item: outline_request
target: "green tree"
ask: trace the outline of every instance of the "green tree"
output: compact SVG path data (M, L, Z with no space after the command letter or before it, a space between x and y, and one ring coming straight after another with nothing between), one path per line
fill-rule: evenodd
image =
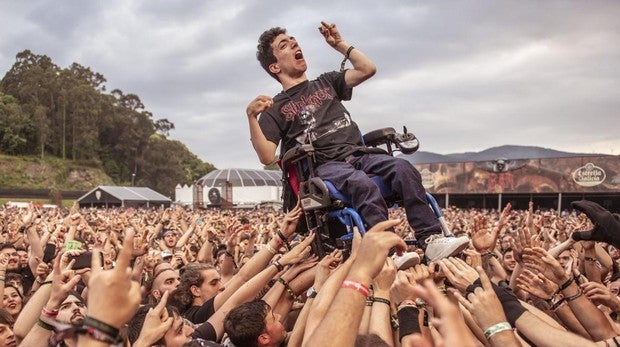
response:
M0 150L4 153L13 155L26 153L28 149L26 145L27 143L27 134L31 126L27 116L22 110L16 99L9 95L4 94L0 92Z

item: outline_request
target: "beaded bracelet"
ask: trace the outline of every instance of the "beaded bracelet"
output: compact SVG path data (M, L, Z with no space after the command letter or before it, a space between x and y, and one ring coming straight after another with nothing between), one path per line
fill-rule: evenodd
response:
M286 290L293 300L297 300L297 296L292 289L287 281L281 277L277 280L282 284L283 284Z
M370 289L365 285L359 282L351 280L346 280L342 282L341 288L350 289L352 289L363 295L364 297L368 298L370 295Z
M512 330L512 329L511 325L507 322L500 322L488 328L484 331L484 335L487 339L488 341L494 335L498 333L503 331Z
M370 297L369 299L373 302L378 302L383 303L391 307L391 303L390 300L384 298L378 297Z

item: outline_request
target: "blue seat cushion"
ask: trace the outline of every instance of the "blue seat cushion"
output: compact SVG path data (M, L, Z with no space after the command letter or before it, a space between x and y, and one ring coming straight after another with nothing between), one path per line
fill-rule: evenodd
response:
M349 197L344 195L344 194L337 190L333 183L328 180L324 180L324 184L325 183L332 198L339 200L348 205L350 205L351 201ZM382 196L385 197L390 197L391 193L387 186L380 176L375 176L370 177L373 182L378 186Z

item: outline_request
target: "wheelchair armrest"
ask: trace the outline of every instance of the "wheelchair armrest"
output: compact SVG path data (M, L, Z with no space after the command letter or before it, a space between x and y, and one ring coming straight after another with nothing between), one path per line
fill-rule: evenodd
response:
M363 139L366 146L373 147L392 141L393 137L396 133L395 129L390 127L386 127L388 128L383 128L372 131L363 135Z
M307 158L314 152L313 146L308 144L298 146L294 147L285 152L281 159L281 168L285 168L299 160Z
M407 131L406 127L403 127L403 133L397 133L394 128L389 127L375 130L363 135L364 143L370 147L375 147L386 144L389 149L389 153L392 153L390 145L393 145L404 154L410 154L416 152L419 147L419 142L415 135Z

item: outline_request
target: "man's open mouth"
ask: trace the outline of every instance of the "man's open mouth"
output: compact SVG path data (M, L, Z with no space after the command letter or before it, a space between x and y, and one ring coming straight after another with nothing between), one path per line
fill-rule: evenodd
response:
M295 52L295 59L299 60L303 59L303 54L301 50L299 50Z

